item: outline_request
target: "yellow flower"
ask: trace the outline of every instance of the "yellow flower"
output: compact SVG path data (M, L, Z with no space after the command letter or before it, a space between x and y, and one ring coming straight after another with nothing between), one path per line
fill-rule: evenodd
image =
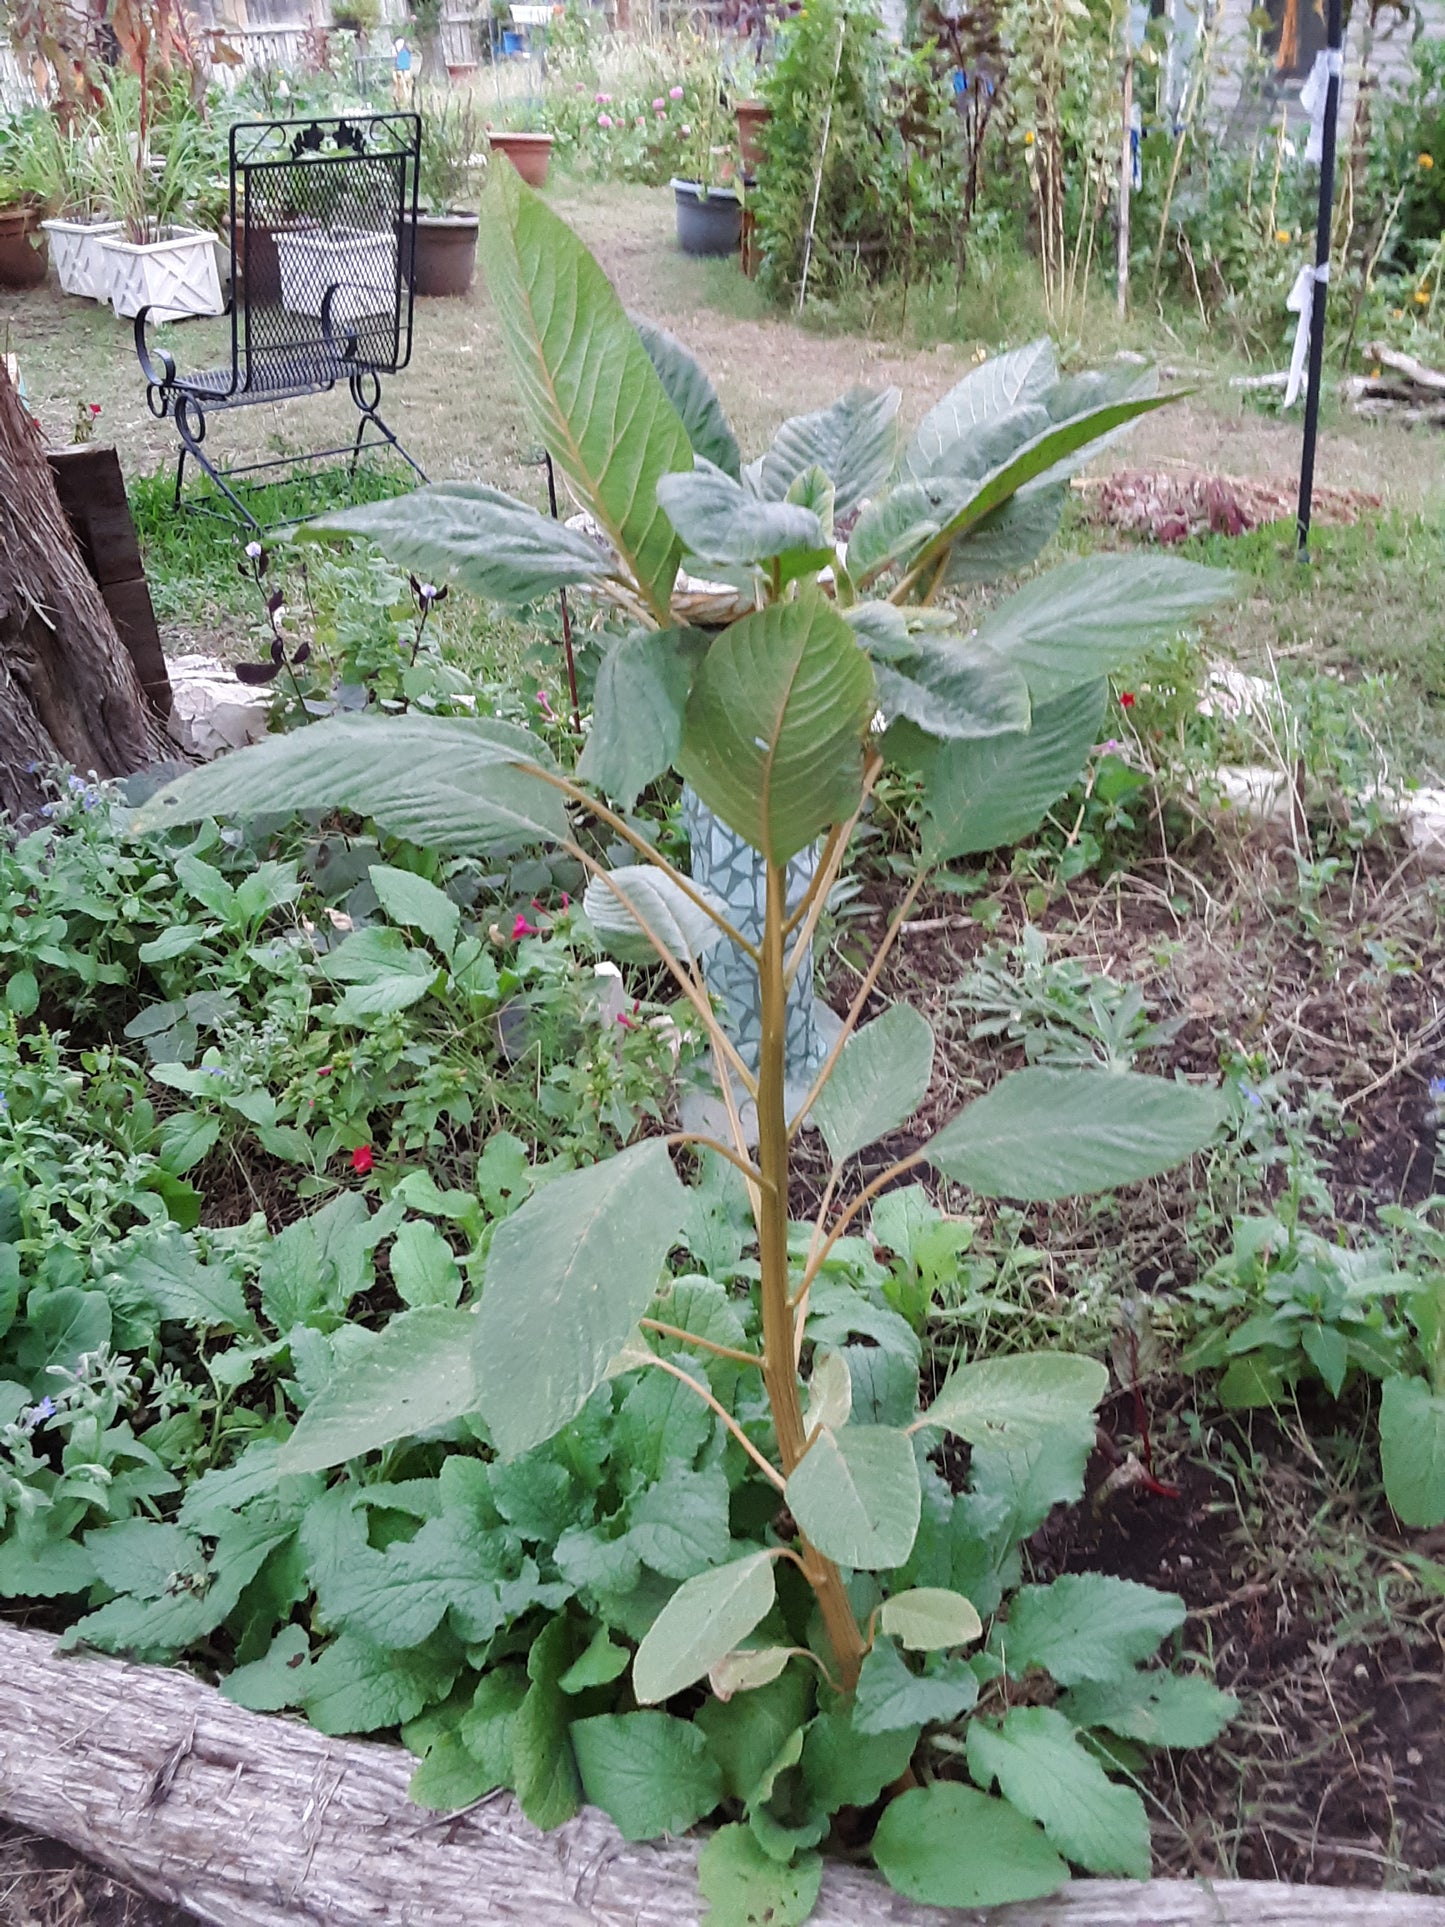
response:
M1287 244L1290 240L1290 232L1286 229L1278 229L1275 233L1275 239L1277 244Z
M1024 135L1025 145L1033 146L1035 139L1035 135L1033 130L1028 130Z
M1431 299L1430 292L1426 289L1422 288L1415 291L1413 298L1416 303L1422 305L1427 305Z
M1421 169L1433 169L1434 164L1434 158L1429 152L1423 152L1418 155L1417 164Z

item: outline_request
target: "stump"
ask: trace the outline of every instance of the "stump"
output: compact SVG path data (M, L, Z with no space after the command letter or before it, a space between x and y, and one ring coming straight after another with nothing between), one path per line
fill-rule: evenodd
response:
M54 1639L0 1622L0 1817L62 1841L157 1897L178 1903L214 1927L642 1927L697 1927L704 1910L698 1894L696 1840L630 1845L603 1816L590 1808L551 1835L537 1832L506 1795L491 1796L455 1816L425 1812L409 1804L405 1791L415 1762L397 1746L330 1738L288 1719L248 1713L184 1672L90 1656L56 1657ZM1233 1927L1445 1927L1445 1900L1248 1882L1080 1881L1052 1900L998 1910L947 1912L910 1903L864 1871L830 1864L812 1927Z
M138 677L63 512L37 429L0 365L0 810L19 820L34 815L47 796L46 770L61 761L83 775L107 779L132 773L153 759L161 744Z

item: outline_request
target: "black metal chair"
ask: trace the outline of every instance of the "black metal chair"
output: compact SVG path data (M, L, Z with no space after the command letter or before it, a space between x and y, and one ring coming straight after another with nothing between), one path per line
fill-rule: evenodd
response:
M174 500L180 507L188 457L193 457L247 528L262 526L240 495L238 477L347 454L353 476L363 450L390 446L424 481L428 478L379 414L382 377L403 370L411 358L420 120L413 114L393 113L241 123L231 129L229 147L231 299L231 364L181 375L171 354L148 342L148 310L135 317L135 339L152 415L173 420L181 441ZM345 381L360 416L353 444L222 469L212 462L204 449L208 416L219 411L325 393Z

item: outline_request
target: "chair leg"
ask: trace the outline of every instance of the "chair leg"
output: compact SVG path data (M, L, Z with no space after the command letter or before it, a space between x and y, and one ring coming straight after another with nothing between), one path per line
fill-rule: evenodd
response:
M423 483L429 481L427 475L378 412L381 393L380 377L370 370L352 371L349 381L351 395L360 417L351 463L351 472L354 477L367 425L372 425L408 464Z
M223 473L209 460L202 446L206 432L205 412L189 397L183 397L176 403L174 414L177 430L183 445L179 462L183 468L187 454L191 455L230 505L243 527L257 534L261 533L261 524L229 484ZM178 467L177 500L179 505L180 472Z

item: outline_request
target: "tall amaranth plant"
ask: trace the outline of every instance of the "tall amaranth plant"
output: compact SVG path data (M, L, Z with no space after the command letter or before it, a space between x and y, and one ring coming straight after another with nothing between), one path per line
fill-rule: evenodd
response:
M510 605L581 587L611 599L633 622L603 661L585 756L569 773L528 730L492 720L339 717L238 753L163 790L141 812L146 826L289 808L353 809L391 833L443 851L527 837L568 851L588 869L587 916L620 957L660 958L707 1032L731 1129L723 1140L679 1132L560 1178L495 1228L475 1309L404 1315L307 1409L282 1455L283 1470L320 1471L428 1427L468 1416L503 1463L547 1446L616 1375L664 1373L703 1401L761 1500L717 1520L718 1547L628 1610L630 1710L571 1722L551 1681L565 1666L559 1620L533 1646L527 1702L570 1763L536 1811L565 1818L577 1778L633 1832L687 1822L637 1787L675 1788L683 1766L744 1811L704 1855L704 1881L724 1921L744 1891L781 1923L807 1915L829 1816L904 1785L923 1728L960 1719L1002 1674L1043 1665L1081 1710L995 1704L968 1724L969 1786L941 1779L900 1792L876 1826L872 1852L890 1881L916 1898L971 1906L1047 1893L1066 1876L1060 1853L1104 1871L1148 1868L1144 1808L1076 1740L1088 1725L1137 1734L1168 1719L1130 1671L1183 1616L1180 1602L1104 1580L1027 1589L986 1651L964 1657L1000 1603L1003 1551L975 1569L963 1548L1043 1510L1082 1469L1108 1375L1092 1360L1058 1353L968 1360L920 1407L915 1342L904 1386L811 1310L832 1253L877 1194L923 1164L985 1197L1048 1201L1133 1183L1175 1166L1210 1139L1223 1110L1212 1091L1123 1071L1028 1068L1005 1078L840 1209L833 1203L849 1159L913 1115L929 1086L935 1040L924 1017L901 1003L859 1026L895 938L932 866L1028 835L1083 768L1103 721L1107 675L1226 593L1229 578L1165 556L1101 556L1041 573L965 634L936 601L946 586L1024 568L1057 528L1068 474L1109 434L1159 403L1134 370L1060 378L1045 342L977 368L902 438L896 395L860 391L783 427L761 459L746 466L709 381L680 343L628 317L597 265L561 221L506 168L492 169L482 255L530 421L607 541L592 541L484 484L442 484L330 518L327 529L371 535L396 562ZM790 1106L783 1077L787 1001L869 795L889 765L918 777L924 804L919 863L811 1088ZM689 1204L670 1152L680 1142L713 1152L744 1175L759 1248L756 1330L655 1313L654 1297ZM625 816L642 788L670 768L757 854L765 879L761 931L739 931L716 898L650 848ZM713 1013L700 962L726 938L757 971L761 1024L755 1068ZM809 1113L824 1134L833 1168L814 1224L789 1227L790 1159ZM928 1457L946 1432L964 1440L1010 1502L963 1496L966 1531ZM631 846L636 863L609 870L577 838L584 813ZM714 1761L702 1775L691 1727L643 1708L690 1707L703 1680L719 1695L698 1717ZM768 1746L764 1719L743 1747L729 1700L793 1708ZM681 562L721 586L706 628L676 586ZM816 842L817 868L801 899L788 896L788 864ZM741 1126L745 1099L756 1108L756 1151Z

